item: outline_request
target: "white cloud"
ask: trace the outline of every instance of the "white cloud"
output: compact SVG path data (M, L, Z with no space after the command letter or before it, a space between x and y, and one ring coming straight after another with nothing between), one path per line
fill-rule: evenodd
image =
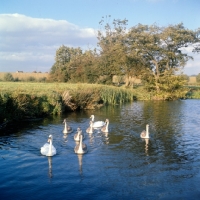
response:
M64 20L42 19L29 17L24 15L18 14L0 14L0 41L1 45L0 50L0 71L8 71L12 72L18 70L29 71L33 71L37 69L39 71L49 71L54 62L55 53L58 48L62 45L85 48L88 46L92 47L96 46L97 41L96 37L95 30L91 28L81 28Z
M0 14L0 72L13 72L18 70L23 71L29 72L34 71L40 71L44 72L49 71L54 63L55 54L57 49L62 45L85 48L92 47L92 48L96 46L97 42L95 30L91 28L81 28L65 20L42 19L38 18L34 18L19 14ZM200 73L200 55L194 54L194 60L189 61L186 67L185 66L184 72L189 75L196 74Z
M194 58L189 60L184 68L183 72L185 73L183 74L192 75L196 75L200 73L200 54L196 53L194 53L192 52L193 48L192 46L188 46L187 48L184 48L180 49L184 51L182 52L188 54L188 55L193 57Z

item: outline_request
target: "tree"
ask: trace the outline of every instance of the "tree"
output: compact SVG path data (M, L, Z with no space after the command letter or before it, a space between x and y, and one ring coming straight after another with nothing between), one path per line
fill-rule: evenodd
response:
M51 69L50 74L50 80L62 82L65 82L70 81L71 77L72 74L74 73L81 62L82 50L79 48L67 47L63 45L56 51L56 53L55 62Z
M196 77L196 80L199 84L200 82L200 72Z
M6 73L4 76L4 81L14 81L14 79L11 73Z
M100 52L100 60L99 67L101 71L101 75L108 75L112 81L113 76L116 75L122 75L126 73L127 57L126 51L126 47L124 41L124 37L126 34L126 30L127 20L126 19L122 20L117 19L116 21L114 18L112 25L105 21L110 19L110 16L106 17L106 19L102 18L103 19L99 22L102 27L104 24L104 30L99 30L98 33L98 37L97 37L99 41L98 44Z
M128 34L127 40L127 44L134 58L138 59L144 68L143 67L142 78L146 83L147 88L151 91L156 93L154 94L160 98L169 98L172 94L173 98L177 98L181 95L183 95L182 89L182 85L184 82L179 76L175 76L182 69L189 59L193 58L186 53L183 53L182 49L188 47L188 46L193 47L193 51L198 51L198 46L192 46L199 42L198 34L195 32L184 28L183 24L174 25L174 26L171 25L167 27L159 27L155 25L150 26L138 24L137 26L131 28ZM177 97L174 96L174 89L170 88L175 88L177 93ZM177 80L181 81L182 84L176 84ZM169 82L171 82L171 86L169 86Z

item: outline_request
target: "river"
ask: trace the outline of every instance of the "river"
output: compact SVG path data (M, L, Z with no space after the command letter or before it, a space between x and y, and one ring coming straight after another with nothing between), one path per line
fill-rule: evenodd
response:
M36 121L28 121L14 124L2 133L0 137L0 199L38 200L39 199L58 200L63 199L91 199L100 200L104 199L108 200L115 199L186 199L200 199L200 122L200 100L179 100L177 101L138 101L118 106L107 106L95 111L91 110L68 113L62 116L52 117L47 118ZM95 114L95 121L109 119L109 133L106 134L96 129L93 134L87 134L85 131L89 124L91 114ZM74 153L74 148L76 144L73 137L78 127L82 129L85 135L83 142L87 145L88 152L82 156ZM53 144L57 151L56 155L52 157L41 156L40 149L47 141L49 134L53 134ZM62 133L64 126L63 121L65 118L74 131L66 136ZM149 124L150 139L141 139L140 134L145 128L146 124Z

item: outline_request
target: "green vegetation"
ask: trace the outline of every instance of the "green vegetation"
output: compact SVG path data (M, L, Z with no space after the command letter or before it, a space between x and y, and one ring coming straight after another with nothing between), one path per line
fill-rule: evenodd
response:
M154 99L154 93L147 91L144 86L139 86L132 88L119 87L113 86L109 86L97 84L88 84L52 83L35 83L31 82L27 83L17 82L0 82L0 129L2 124L8 122L12 120L17 120L42 117L49 115L58 115L64 112L68 112L81 109L95 109L99 108L104 105L115 105L136 100L150 100ZM200 98L200 87L192 87L189 91L188 88L183 89L188 92L180 94L180 98Z
M160 27L156 25L139 25L126 29L128 20L113 20L112 24L105 22L110 19L106 17L99 22L101 28L98 32L98 48L83 51L80 47L77 48L62 46L56 51L55 62L50 71L49 75L42 76L38 73L34 75L30 74L18 73L15 79L14 74L8 73L2 78L4 82L0 82L0 125L11 120L18 120L26 118L32 118L55 114L60 114L67 111L72 111L80 109L95 109L107 104L115 105L136 100L175 100L179 98L200 98L200 89L185 87L188 81L188 77L182 74L181 71L189 59L193 58L186 53L182 51L189 46L193 52L200 52L200 29L194 31L186 29L183 24L171 25L164 27ZM128 80L125 85L121 85L124 80L122 77L141 79L141 85L131 85ZM112 86L114 77L117 76L119 87ZM196 77L198 84L200 81L200 74ZM16 82L20 80L30 82ZM35 83L37 81L42 83Z
M139 24L136 26L127 29L128 20L115 20L111 23L107 23L110 17L105 17L100 22L100 29L97 36L98 42L98 48L83 51L80 47L76 48L68 47L63 45L56 51L55 62L50 71L50 80L58 82L79 83L77 82L87 83L104 84L108 85L112 84L113 77L117 75L119 77L123 76L130 77L135 77L141 79L146 90L153 95L153 99L160 100L172 100L177 99L184 95L187 91L183 86L187 83L187 78L181 73L183 68L189 59L193 58L184 52L184 48L191 47L193 52L199 52L200 49L199 44L199 29L196 31L189 30L184 27L183 24L171 25L164 27L160 27L154 24L150 26Z
M77 84L55 83L37 83L29 82L31 83L11 82L0 82L0 124L7 121L12 120L17 120L27 118L32 118L39 117L47 115L52 115L60 114L63 112L72 111L80 109L95 109L107 104L117 105L126 102L130 102L136 99L140 100L143 99L148 99L151 97L144 92L142 93L143 88L137 89L128 89L112 86L108 86L96 84Z
M200 99L200 86L191 86L190 85L189 90L186 95L186 98L191 99Z

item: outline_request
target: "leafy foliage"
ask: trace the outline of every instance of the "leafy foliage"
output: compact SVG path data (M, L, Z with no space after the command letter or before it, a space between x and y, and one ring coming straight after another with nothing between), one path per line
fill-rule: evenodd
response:
M14 79L11 73L6 73L4 76L4 81L14 81Z
M51 80L61 82L67 82L78 83L76 82L89 83L112 84L112 80L115 75L119 76L136 77L140 78L145 85L147 90L151 92L155 99L174 99L179 98L184 95L185 89L183 89L184 82L185 79L182 74L182 70L189 59L193 58L184 51L188 47L192 48L193 52L200 52L200 45L199 30L195 31L189 30L184 27L182 23L175 25L170 25L166 27L160 27L155 24L151 25L151 26L139 24L128 29L126 28L127 26L128 20L114 19L112 23L109 22L111 17L107 16L99 22L100 26L97 37L98 41L98 48L93 50L87 50L84 52L79 48L74 48L62 46L57 50L55 61L50 74Z

